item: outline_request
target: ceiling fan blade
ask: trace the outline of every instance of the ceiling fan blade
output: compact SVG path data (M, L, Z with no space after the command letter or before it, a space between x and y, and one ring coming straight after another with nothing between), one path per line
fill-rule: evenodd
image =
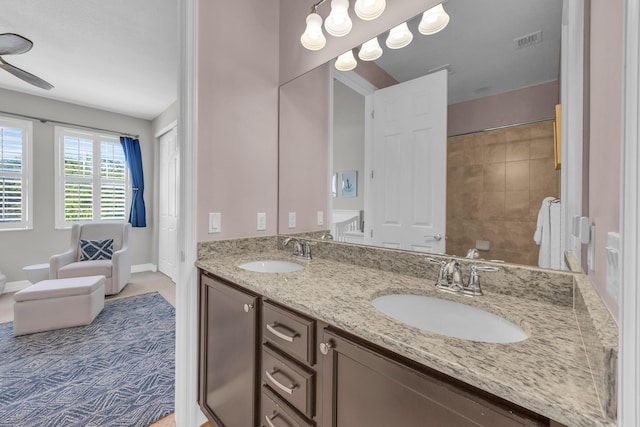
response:
M33 42L19 35L11 33L4 33L0 35L0 55L15 54L21 54L26 52L30 50L33 46Z
M8 63L1 58L0 59L0 68L1 68L26 82L43 89L48 90L52 89L54 86L40 78Z

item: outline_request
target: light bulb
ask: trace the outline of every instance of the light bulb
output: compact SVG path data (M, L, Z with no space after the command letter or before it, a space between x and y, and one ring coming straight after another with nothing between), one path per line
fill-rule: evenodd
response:
M386 0L356 0L354 7L354 11L358 17L364 20L371 20L375 19L381 15L385 9L386 5Z
M413 35L410 31L406 22L391 29L386 41L387 47L391 49L397 49L402 48L408 45L413 39Z
M324 26L328 33L336 37L341 37L347 35L351 30L352 26L352 22L349 16L348 11L349 4L348 0L332 0L331 5L331 11L328 17L326 18Z
M448 25L450 18L441 4L439 4L424 12L420 23L418 29L421 34L428 35L434 34L442 30Z
M352 70L357 66L357 62L353 54L352 50L350 50L337 57L335 64L335 68L340 71L348 71Z
M307 15L306 22L307 25L305 31L302 35L300 41L304 48L311 50L320 50L326 45L326 39L322 31L322 20L321 16L314 12Z
M364 61L373 61L381 57L383 52L379 44L377 37L374 38L364 43L361 48L358 54L359 58Z

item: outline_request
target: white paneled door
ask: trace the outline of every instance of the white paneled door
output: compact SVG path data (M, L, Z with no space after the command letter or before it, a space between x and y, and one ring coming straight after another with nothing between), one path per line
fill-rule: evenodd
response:
M373 172L370 178L370 192L372 211L370 217L372 228L366 237L371 245L433 253L445 253L446 165L447 90L447 71L443 70L426 76L376 91L374 95L373 142Z
M178 176L179 154L177 143L177 131L175 127L159 138L159 245L159 271L176 281L178 272L177 219L178 212L177 203L179 199L178 188Z

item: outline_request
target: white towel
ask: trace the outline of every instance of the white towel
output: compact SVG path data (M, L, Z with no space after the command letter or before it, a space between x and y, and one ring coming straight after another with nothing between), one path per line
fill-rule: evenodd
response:
M560 269L562 262L560 251L561 235L560 224L561 214L560 203L553 197L546 197L543 201L539 210L536 229L534 235L534 240L536 244L540 245L539 260L539 267L548 268Z

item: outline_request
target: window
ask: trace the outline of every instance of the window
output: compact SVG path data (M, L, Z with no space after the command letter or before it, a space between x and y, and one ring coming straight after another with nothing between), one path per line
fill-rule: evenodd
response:
M4 117L0 117L0 230L32 229L32 196L31 192L32 172L31 168L32 150L32 122Z
M117 137L66 128L56 127L56 173L57 179L56 192L56 228L67 228L74 222L125 221L129 204L129 174L123 149Z

